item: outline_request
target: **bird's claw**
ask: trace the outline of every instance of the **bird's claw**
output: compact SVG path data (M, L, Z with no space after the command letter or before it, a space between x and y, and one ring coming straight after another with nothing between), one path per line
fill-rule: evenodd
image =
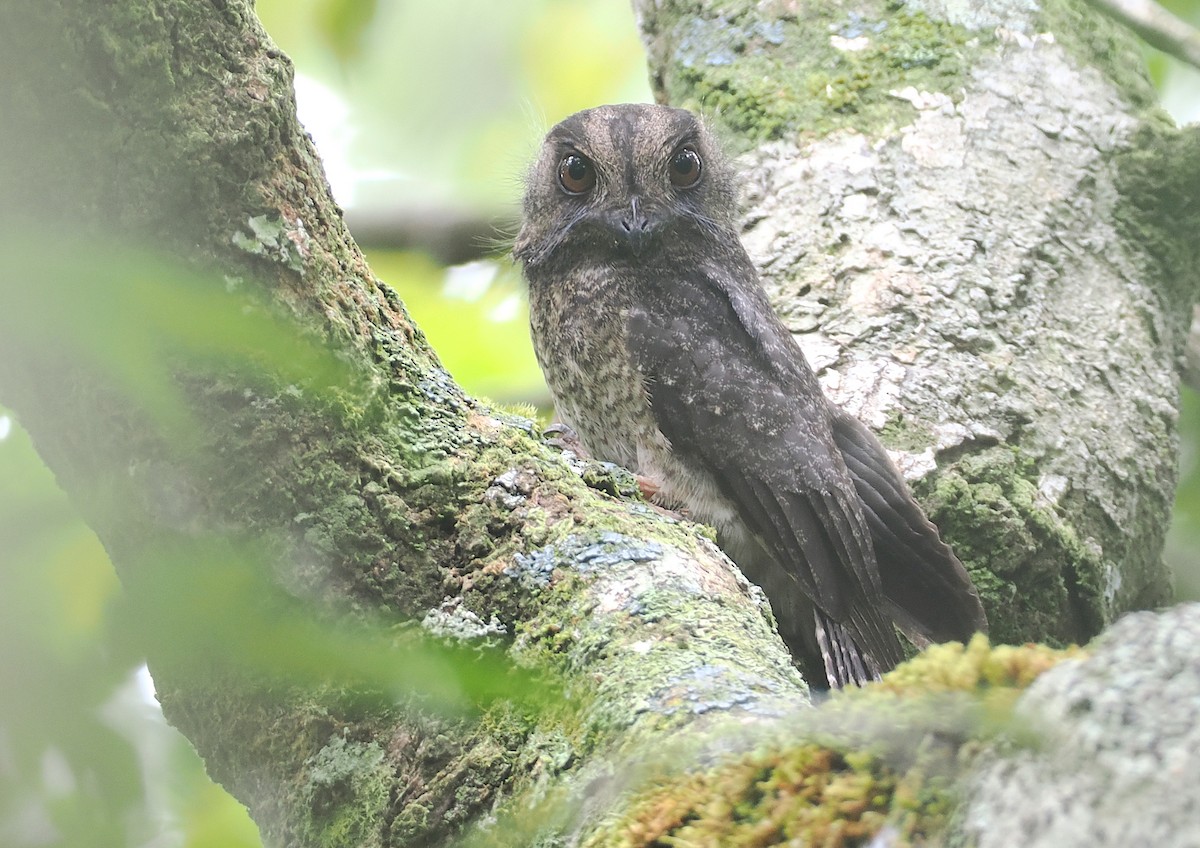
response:
M542 431L543 439L548 445L563 450L569 450L580 458L588 458L589 454L582 445L576 432L570 425L560 421L555 421L549 425Z

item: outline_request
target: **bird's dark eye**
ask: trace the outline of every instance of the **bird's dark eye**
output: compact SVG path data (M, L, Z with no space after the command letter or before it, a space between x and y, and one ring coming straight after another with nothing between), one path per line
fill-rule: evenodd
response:
M596 178L593 164L585 157L578 153L572 152L562 158L559 169L559 181L561 186L567 193L575 195L586 193L595 185Z
M678 149L672 157L669 166L669 177L673 185L679 188L689 188L697 184L701 176L702 164L699 154L691 146L685 146Z

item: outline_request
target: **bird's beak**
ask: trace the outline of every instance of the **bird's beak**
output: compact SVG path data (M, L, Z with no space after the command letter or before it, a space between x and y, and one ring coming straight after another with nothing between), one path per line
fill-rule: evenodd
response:
M636 253L642 250L658 227L658 221L656 217L647 213L643 203L637 195L631 198L628 206L611 210L607 217L608 225L619 241L626 245Z

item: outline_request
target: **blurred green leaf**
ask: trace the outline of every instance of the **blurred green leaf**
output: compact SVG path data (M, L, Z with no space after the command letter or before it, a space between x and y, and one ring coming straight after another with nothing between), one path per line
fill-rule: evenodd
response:
M256 848L261 845L258 830L243 807L231 801L230 797L221 788L210 782L196 781L197 785L187 794L183 813L186 829L185 848Z
M316 340L305 336L298 324L271 313L241 282L203 274L144 252L119 249L99 242L73 243L28 234L0 242L0 340L8 357L37 367L40 360L66 359L98 374L175 439L185 439L197 423L186 415L188 405L176 382L175 368L180 365L263 375L311 391L315 397L324 397L357 385L351 367Z
M0 689L0 842L7 845L109 846L133 843L129 829L149 819L143 792L143 772L131 748L101 717L102 708L141 661L138 655L122 651L106 638L107 613L118 589L115 576L96 537L82 525L35 452L25 432L14 425L0 442L0 673L5 683Z
M335 55L342 61L353 59L360 55L365 34L375 17L377 9L377 0L320 0L315 12L316 19L328 45Z
M358 376L329 350L305 337L298 326L268 312L246 291L146 255L88 244L51 250L27 238L20 247L0 245L0 298L9 306L0 318L0 334L11 357L25 357L32 362L66 353L70 361L87 363L98 381L115 377L124 404L147 412L172 442L187 444L207 411L194 410L179 389L180 374L205 369L303 386L310 403L323 404L327 395L352 393ZM126 599L133 605L130 616L158 660L198 667L213 656L224 656L251 675L273 674L303 685L327 684L368 689L393 699L416 694L441 711L468 711L499 697L520 700L536 689L525 675L506 668L501 654L494 653L481 663L479 652L427 639L413 628L394 630L391 623L355 623L317 622L309 605L278 590L269 546L239 538L177 533L161 526L141 542L142 562L126 564Z
M554 699L554 685L543 675L514 667L499 646L444 640L432 637L414 622L353 615L347 610L329 610L323 615L309 603L281 592L274 579L274 562L266 546L247 540L161 536L137 566L138 580L128 588L129 615L144 643L151 646L152 669L163 663L191 676L213 667L213 657L223 657L219 673L237 672L252 680L334 692L336 698L391 704L415 697L427 708L446 715L474 712L499 698L533 706Z

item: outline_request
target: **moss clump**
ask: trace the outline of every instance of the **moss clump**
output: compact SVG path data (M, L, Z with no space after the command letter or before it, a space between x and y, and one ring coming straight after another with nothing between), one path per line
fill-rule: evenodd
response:
M923 844L942 830L954 805L953 779L970 762L978 739L993 733L994 724L980 720L979 706L1010 705L1030 682L1060 661L1079 655L1080 650L1058 651L1039 645L991 647L982 634L966 646L955 643L936 646L897 668L879 684L838 693L804 721L818 740L746 755L703 773L668 781L636 802L622 822L595 835L587 845L647 846L671 845L769 846L783 843L839 847L866 844L886 825L893 830L892 845ZM937 699L939 709L930 709L930 699Z
M717 11L683 16L674 24L671 63L660 75L667 101L702 111L732 134L731 142L746 148L758 141L800 132L821 136L848 125L858 129L906 121L910 106L890 92L907 87L951 93L960 90L964 69L963 52L969 38L981 36L915 11L879 9L847 14L837 7L807 9L803 21L784 9L774 20Z
M360 743L336 737L306 763L308 786L306 798L311 815L296 817L301 821L308 821L312 830L308 835L310 843L334 846L357 846L379 844L378 824L387 808L392 774L381 747L375 742Z
M929 448L936 440L931 427L915 418L899 413L889 419L878 434L880 439L889 449L914 453L919 453Z
M1119 169L1117 183L1122 205L1112 219L1129 243L1141 245L1159 266L1153 273L1159 283L1153 290L1164 298L1164 314L1176 317L1174 331L1186 334L1195 292L1194 271L1200 259L1200 250L1193 235L1200 227L1200 140L1195 132L1181 131L1160 121L1143 124L1116 160Z
M1032 643L1020 646L1003 645L991 646L986 636L978 634L966 645L954 642L930 646L913 659L899 666L867 691L874 692L891 692L902 695L925 694L950 691L978 693L996 689L1023 690L1042 674L1063 660L1082 657L1086 653L1077 645L1063 650Z
M946 539L951 540L956 553L970 572L988 613L992 636L999 641L1017 643L1036 638L1060 645L1087 640L1103 626L1104 612L1095 593L1081 593L1080 585L1085 576L1104 573L1103 554L1094 546L1085 545L1074 530L1040 494L1036 480L1037 467L1008 446L997 446L963 457L939 474L931 490L927 481L919 481L913 488Z
M1055 41L1082 63L1098 68L1133 106L1147 110L1158 110L1158 95L1148 75L1146 62L1137 38L1132 32L1101 13L1085 0L1045 0L1039 5L1040 15L1036 24L1038 32L1051 32Z

